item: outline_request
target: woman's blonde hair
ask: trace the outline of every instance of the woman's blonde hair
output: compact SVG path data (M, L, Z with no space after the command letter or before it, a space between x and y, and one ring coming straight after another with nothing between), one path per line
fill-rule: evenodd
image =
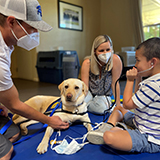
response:
M95 51L99 46L100 45L103 43L108 42L110 42L110 47L111 45L112 52L111 52L112 54L107 64L106 65L106 70L110 71L112 69L113 65L113 44L111 38L107 35L101 35L97 37L96 37L93 43L91 50L91 72L96 75L99 75L99 70L98 65L96 59L97 57L95 55Z

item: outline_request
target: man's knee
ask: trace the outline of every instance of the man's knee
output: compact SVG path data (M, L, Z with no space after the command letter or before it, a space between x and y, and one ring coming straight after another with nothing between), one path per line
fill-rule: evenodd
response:
M13 150L13 146L12 146L8 153L1 158L0 159L1 160L10 160Z
M13 146L11 142L3 135L0 134L0 160L6 160L10 159L11 155L13 151Z
M18 140L20 133L20 132L16 134L9 139L12 143Z

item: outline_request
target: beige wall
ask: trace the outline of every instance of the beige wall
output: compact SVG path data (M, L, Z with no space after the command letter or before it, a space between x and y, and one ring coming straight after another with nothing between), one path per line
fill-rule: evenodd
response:
M114 50L117 51L121 51L121 47L130 46L134 46L134 39L131 14L131 6L130 1L132 0L114 0L110 1L106 0L101 0L101 34L108 34L111 38L113 42Z
M91 46L94 38L100 34L108 34L112 38L115 51L120 51L121 47L128 46L134 46L134 36L132 30L132 25L130 15L130 5L128 0L84 0L63 0L66 2L78 5L83 7L83 32L78 31L62 29L58 28L58 7L57 0L38 0L42 8L43 19L53 27L52 31L46 33L40 32L40 45L35 49L29 52L26 51L17 47L15 51L12 56L12 65L11 69L12 71L13 77L15 77L33 80L38 80L37 71L35 67L36 65L36 59L38 51L51 51L58 47L63 47L64 50L73 50L77 51L79 58L81 64L85 56L90 55Z

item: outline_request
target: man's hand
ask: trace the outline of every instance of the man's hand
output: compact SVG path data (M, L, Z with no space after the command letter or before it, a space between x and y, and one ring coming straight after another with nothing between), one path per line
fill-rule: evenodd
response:
M50 116L51 120L49 126L50 126L55 129L61 129L59 130L63 129L67 129L69 127L69 123L65 122L62 121L60 117L56 116L52 116L51 118Z
M7 117L8 115L8 110L4 105L0 104L0 109L2 109L2 110L0 114L1 115Z

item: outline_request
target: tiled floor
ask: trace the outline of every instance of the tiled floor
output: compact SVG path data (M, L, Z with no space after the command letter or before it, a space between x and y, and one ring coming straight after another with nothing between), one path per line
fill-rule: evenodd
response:
M60 95L60 91L58 89L58 85L50 83L40 82L36 82L28 80L20 79L13 79L15 85L19 93L20 100L23 101L24 101L36 95L45 95L58 96ZM121 80L120 82L121 90L121 94L123 94L124 89L126 82L125 80Z

